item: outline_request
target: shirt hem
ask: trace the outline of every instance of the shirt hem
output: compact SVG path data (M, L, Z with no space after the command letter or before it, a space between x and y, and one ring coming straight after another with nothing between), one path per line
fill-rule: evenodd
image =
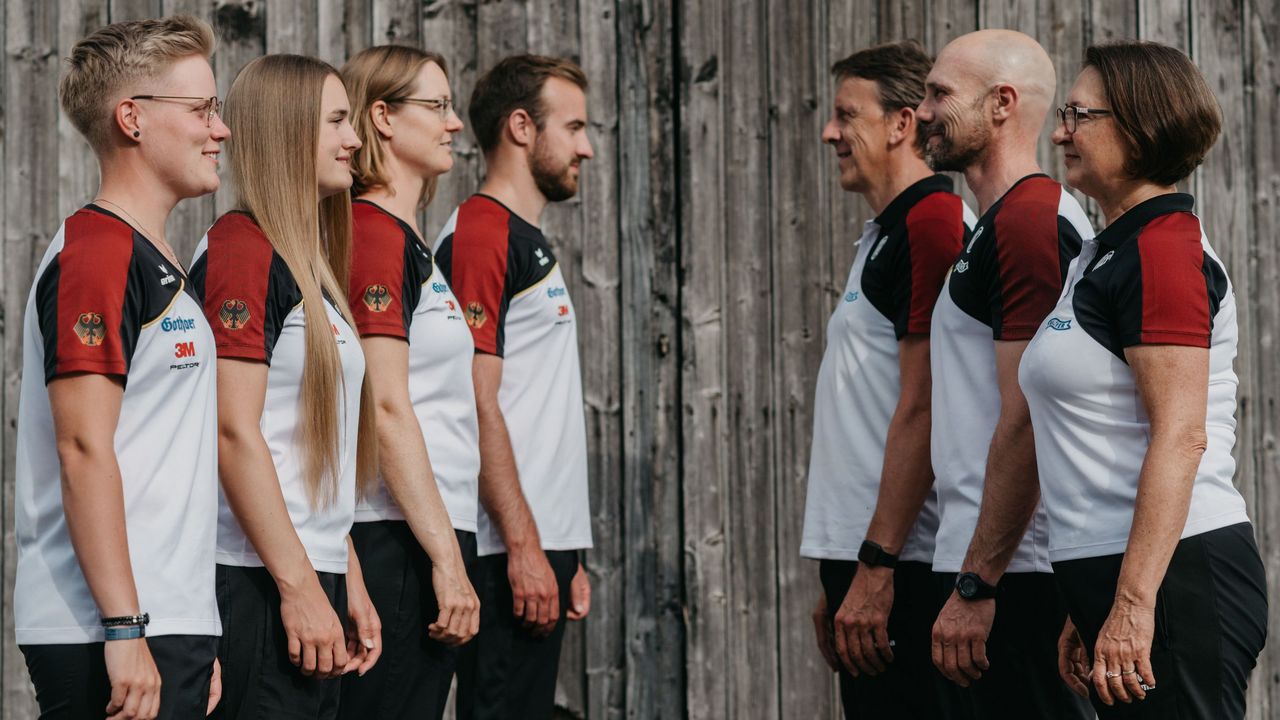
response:
M73 626L52 628L16 628L15 633L16 643L20 645L81 644L104 642L105 638L103 628L99 626ZM146 636L153 637L172 635L221 636L223 630L219 619L157 619L151 621L146 628Z
M799 553L801 558L816 560L826 560L857 561L858 549L832 548L822 548L802 545ZM899 554L899 562L915 562L932 563L935 555L930 551L917 551L913 552L905 551Z
M222 565L238 567L266 567L263 562L257 555L240 555L225 553L220 551L215 553L215 562ZM347 570L347 558L345 557L341 560L331 560L319 559L308 556L315 571L339 574L345 574Z
M541 546L541 550L548 551L579 550L591 549L593 545L591 537L574 539L574 538L550 541L543 539ZM477 555L481 557L504 554L508 551L503 543L498 543L494 545L484 545L478 548Z
M1127 551L1128 537L1126 533L1125 538L1106 542L1049 549L1050 562L1058 562L1123 554ZM1179 538L1181 540L1242 522L1251 522L1245 510L1233 510L1228 512L1188 522Z

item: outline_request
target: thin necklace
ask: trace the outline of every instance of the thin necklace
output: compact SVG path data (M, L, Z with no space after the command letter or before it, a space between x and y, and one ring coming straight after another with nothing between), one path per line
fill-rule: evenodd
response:
M125 215L152 244L158 250L172 263L185 273L185 269L172 253L168 246L165 242L156 239L155 235L123 207L105 198L98 196L91 201L97 203L105 203L111 205Z

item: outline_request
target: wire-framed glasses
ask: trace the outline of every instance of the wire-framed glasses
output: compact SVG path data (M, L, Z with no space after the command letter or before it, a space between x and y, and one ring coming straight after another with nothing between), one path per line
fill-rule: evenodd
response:
M1094 117L1105 117L1114 114L1109 110L1083 107L1068 104L1056 110L1060 122L1066 132L1070 134L1076 132L1079 123L1079 119L1083 116L1087 120Z
M449 97L441 97L437 98L404 98L393 102L405 102L419 104L434 110L442 120L447 120L451 111L456 109L453 98Z
M130 98L132 100L179 101L197 101L202 103L192 109L205 112L206 122L207 127L211 127L214 116L220 116L222 103L217 96L209 97L154 95L137 95Z

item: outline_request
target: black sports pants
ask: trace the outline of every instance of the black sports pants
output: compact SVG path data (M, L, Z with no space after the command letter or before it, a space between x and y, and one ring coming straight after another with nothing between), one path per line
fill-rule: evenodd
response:
M554 694L567 611L570 606L570 584L578 566L578 551L545 551L557 581L560 595L560 618L551 634L543 638L536 637L522 627L522 620L513 616L512 593L507 574L507 554L480 557L477 588L481 604L481 622L479 635L459 652L457 714L459 720L550 720L554 707Z
M1151 664L1156 688L1147 692L1146 700L1103 706L1091 686L1091 697L1100 720L1239 720L1245 717L1245 693L1248 679L1267 636L1267 601L1264 569L1250 523L1241 523L1180 540L1157 595ZM1054 563L1055 572L1080 635L1090 653L1112 606L1123 554Z

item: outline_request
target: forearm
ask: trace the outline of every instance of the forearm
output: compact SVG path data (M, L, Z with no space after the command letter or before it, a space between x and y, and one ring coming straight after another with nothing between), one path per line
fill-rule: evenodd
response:
M963 564L963 570L977 573L989 582L997 582L1009 565L1034 515L1039 499L1039 489L1032 426L1025 411L1001 416L989 449L983 493L977 525Z
M894 414L887 432L885 454L876 507L866 534L866 539L876 542L888 552L894 554L900 553L933 484L933 476L930 458L930 436L931 412L928 402L905 406L900 405Z
M1196 438L1193 430L1189 438L1153 434L1140 474L1133 520L1117 586L1117 596L1144 607L1154 607L1156 595L1186 522L1196 474L1204 447L1203 440Z
M113 449L99 448L59 452L62 468L61 485L64 511L72 544L85 579L103 617L131 615L147 610L140 607L129 554L121 474Z
M379 400L377 404L377 421L379 445L379 471L391 495L403 513L411 530L434 565L461 567L462 561L455 534L431 468L430 459L418 420L407 400L402 403L391 400Z
M491 406L481 404L478 409L481 461L479 484L479 499L496 526L509 552L517 552L540 548L540 540L535 522L521 488L507 426L500 410L495 404Z
M268 446L256 427L244 432L220 433L218 450L220 479L224 493L233 513L265 567L282 590L296 589L317 580L314 570L289 516Z

